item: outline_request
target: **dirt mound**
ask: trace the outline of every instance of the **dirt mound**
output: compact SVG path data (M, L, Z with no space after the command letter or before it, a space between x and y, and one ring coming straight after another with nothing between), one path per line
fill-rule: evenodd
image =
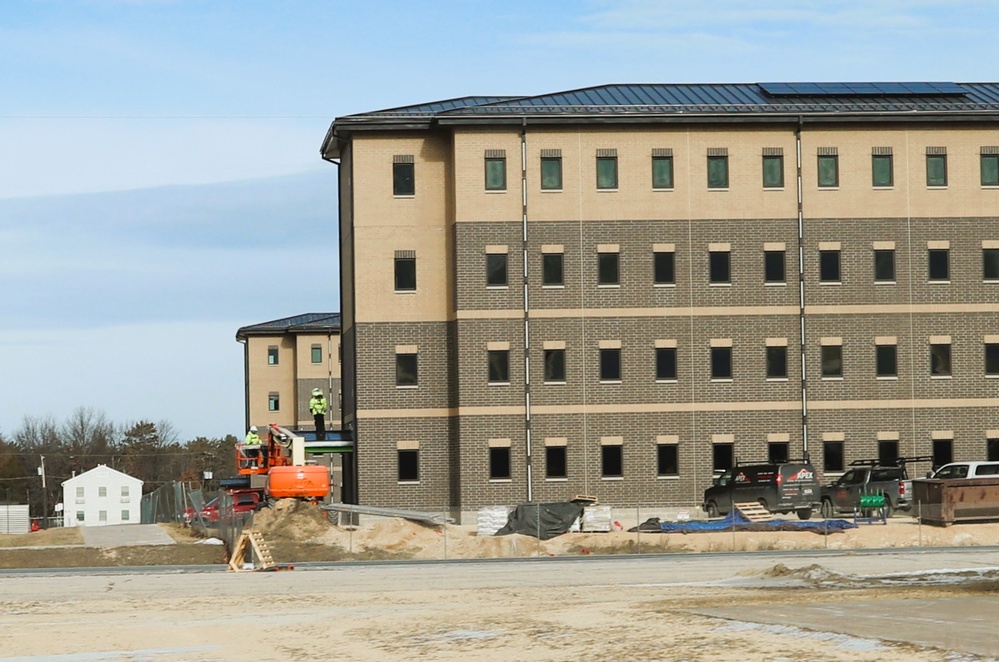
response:
M328 532L331 526L324 511L314 505L294 499L283 499L276 502L273 507L262 509L254 514L253 527L264 535L269 541L314 542Z

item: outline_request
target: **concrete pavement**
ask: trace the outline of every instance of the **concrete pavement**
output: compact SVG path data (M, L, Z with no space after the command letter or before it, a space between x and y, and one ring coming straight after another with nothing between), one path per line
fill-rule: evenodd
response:
M170 545L175 543L168 533L156 524L121 524L123 525L89 526L82 527L82 533L85 546L94 547L112 547L146 545Z

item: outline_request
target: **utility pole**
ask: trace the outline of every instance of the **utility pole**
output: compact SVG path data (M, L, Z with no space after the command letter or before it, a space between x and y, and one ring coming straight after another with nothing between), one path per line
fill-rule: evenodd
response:
M43 504L42 524L42 528L47 528L47 492L45 468L44 459L44 455L40 455L40 459L41 463L38 472L41 477Z

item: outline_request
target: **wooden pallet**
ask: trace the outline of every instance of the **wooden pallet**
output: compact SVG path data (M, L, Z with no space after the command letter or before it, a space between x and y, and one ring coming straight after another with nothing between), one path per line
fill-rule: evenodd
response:
M235 545L228 564L230 570L238 572L247 571L269 571L287 569L293 569L291 565L279 565L275 563L269 547L261 534L251 529L244 529ZM252 549L253 568L244 568L245 555L248 549Z
M772 514L757 502L745 502L743 503L735 503L734 506L745 518L751 522L765 522L774 520Z

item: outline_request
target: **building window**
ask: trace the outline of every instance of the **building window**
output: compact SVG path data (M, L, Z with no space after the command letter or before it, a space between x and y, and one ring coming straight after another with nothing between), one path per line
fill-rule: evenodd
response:
M406 291L415 291L417 282L416 275L416 262L415 251L396 251L394 262L394 279L395 291L399 292Z
M561 190L563 186L562 177L562 159L560 153L556 155L546 156L545 153L548 150L543 150L541 160L541 190Z
M787 346L766 346L766 377L769 379L786 379L788 376Z
M825 345L821 346L821 374L823 378L842 378L843 374L842 345L837 344L833 345Z
M505 150L486 150L485 155L485 189L488 191L505 191L507 186L506 177L506 161Z
M77 511L76 514L76 521L79 522L84 522L85 520L85 515L84 511Z
M619 268L620 256L618 252L598 252L598 285L619 285Z
M623 445L601 445L601 467L602 477L607 478L615 478L623 476Z
M621 352L620 348L601 348L599 351L600 367L600 381L605 382L617 382L621 380Z
M279 365L279 348L276 346L269 346L267 350L267 361L268 365Z
M872 155L872 183L874 187L883 188L888 188L893 186L893 156L890 152L881 154L877 153Z
M507 265L509 257L505 254L486 254L486 284L490 287L506 287L508 284L508 272Z
M488 383L509 383L510 379L509 364L509 350L488 350Z
M542 286L564 286L564 261L562 253L546 253L542 255Z
M953 462L953 439L932 439L932 461L934 467L939 467Z
M618 165L616 151L612 149L606 150L602 149L597 151L596 165L597 185L597 189L608 190L613 190L618 188Z
M712 451L713 461L712 467L714 473L723 472L733 467L734 463L734 451L732 443L714 443Z
M727 189L729 186L729 167L727 151L723 149L719 150L709 149L707 159L707 184L709 189Z
M674 347L657 347L655 350L655 359L656 381L664 381L673 382L677 380L677 349Z
M126 509L122 509L124 510L121 510L121 521L125 522L130 521L130 511Z
M415 353L396 353L396 385L402 387L413 387L418 386L418 355Z
M509 480L511 477L511 451L510 447L489 447L489 476L490 480Z
M322 363L322 349L321 345L313 344L310 349L311 359L311 364L318 364Z
M565 349L544 349L544 381L549 382L564 383L566 379Z
M731 380L733 375L732 366L732 347L711 347L711 380Z
M728 250L713 250L709 252L709 282L713 284L731 284L731 252Z
M100 510L99 513L98 521L101 522L106 522L108 521L107 512L106 510Z
M786 283L786 262L785 251L781 250L764 250L764 272L765 282L770 283Z
M949 281L949 249L930 249L928 252L928 278L932 281Z
M415 482L419 480L419 453L418 449L397 449L398 482Z
M77 486L76 489L76 499L80 499L84 498L85 494L84 492L85 488L82 486Z
M893 466L897 465L899 454L899 443L897 439L894 440L878 440L878 461L883 466Z
M667 155L664 150L653 150L652 162L652 187L656 190L666 190L674 188L674 179L673 158L671 150Z
M547 446L545 451L546 469L546 478L551 479L562 479L567 478L567 450L566 446Z
M985 248L983 251L983 280L988 281L999 281L999 248Z
M129 486L125 485L121 486L121 496L124 497L128 497L129 495Z
M999 186L999 147L987 148L983 147L980 159L981 186Z
M393 170L393 195L398 196L411 196L415 195L415 172L414 157L410 155L398 155L394 157Z
M788 463L789 455L789 442L768 442L768 462L772 464Z
M932 187L947 187L947 156L944 148L927 148L926 161L926 168L927 186Z
M671 285L675 284L675 253L672 251L654 251L653 256L654 285Z
M280 398L279 394L275 392L268 393L268 411L273 412L280 411Z
M784 188L784 162L782 153L768 154L765 149L762 159L763 188Z
M838 169L838 156L834 148L820 148L817 158L818 174L818 187L823 188L834 188L839 186Z
M657 445L657 476L679 476L678 453L678 445L673 443L662 443Z
M936 377L950 377L952 373L951 356L951 344L948 342L930 343L930 366L931 376Z
M107 497L107 487L105 486L99 486L98 489L98 496L101 497Z
M820 282L829 283L837 283L841 282L840 256L840 250L819 250Z
M823 464L825 473L838 472L843 471L845 467L844 456L844 442L840 441L823 441Z
M984 344L984 353L985 375L992 377L999 377L999 343L989 342Z
M897 345L893 343L891 344L880 344L876 345L876 377L881 378L897 378Z
M986 461L999 461L999 438L987 438L986 443L986 454L987 452Z
M895 282L895 251L892 249L879 249L874 251L874 280L877 282Z

